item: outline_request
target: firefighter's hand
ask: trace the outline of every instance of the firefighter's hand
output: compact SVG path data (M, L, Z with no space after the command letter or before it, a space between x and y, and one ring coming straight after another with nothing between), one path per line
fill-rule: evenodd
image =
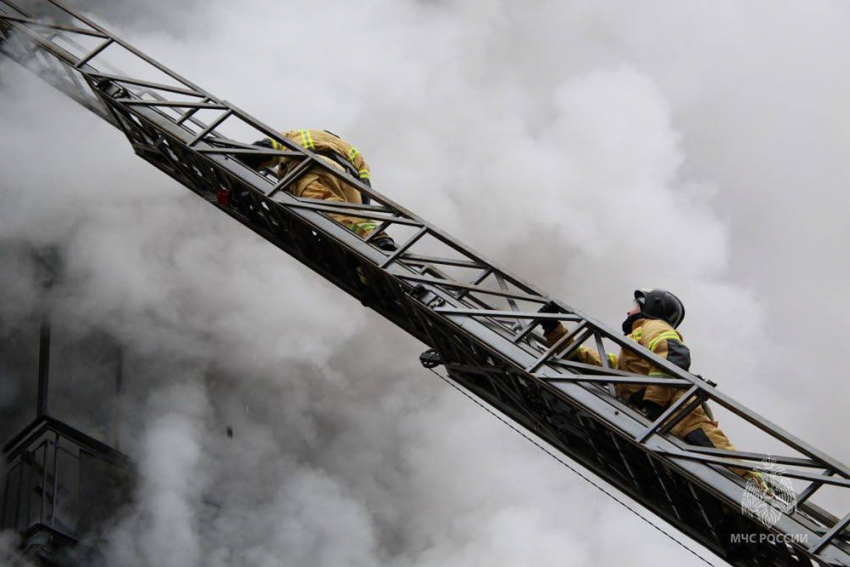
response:
M270 157L265 155L247 154L241 154L238 158L251 168L258 169L266 162L270 161ZM252 145L264 148L273 149L273 142L268 138L254 142Z
M545 334L549 334L560 324L559 321L551 319L546 319L541 321L541 326ZM551 314L560 313L558 306L552 302L548 302L539 309L538 313Z

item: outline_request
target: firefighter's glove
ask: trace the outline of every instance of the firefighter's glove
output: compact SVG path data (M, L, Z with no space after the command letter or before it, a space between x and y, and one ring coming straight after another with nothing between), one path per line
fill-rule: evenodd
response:
M745 478L749 481L750 480L755 481L764 494L768 496L775 496L774 491L766 481L761 473L757 471L749 471L745 474Z
M556 320L552 319L546 319L541 321L541 326L545 334L548 334L555 330L560 323ZM558 306L552 302L548 302L541 307L538 312L539 313L549 314L560 313Z
M664 411L664 407L654 402L648 401L641 401L640 408L646 416L650 421L656 421Z
M377 247L382 250L389 252L393 252L397 250L397 247L394 241L390 236L383 232L382 232L372 239L372 243Z
M249 154L240 154L239 159L251 168L258 169L266 162L270 161L271 157L267 155ZM252 145L262 148L273 149L273 143L268 137L262 140L254 142Z

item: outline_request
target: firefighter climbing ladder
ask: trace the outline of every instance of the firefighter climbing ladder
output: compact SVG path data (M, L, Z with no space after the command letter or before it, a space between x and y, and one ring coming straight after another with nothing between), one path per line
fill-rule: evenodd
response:
M309 169L320 168L336 176L345 176L316 155L281 137L276 130L168 69L82 15L53 0L41 0L44 7L57 12L51 20L36 20L9 0L0 0L0 50L123 132L138 155L430 347L420 358L426 368L443 367L452 380L499 412L612 485L731 564L745 566L850 565L849 513L838 519L809 500L821 488L850 491L850 469L723 394L713 384L680 369L571 306L552 299L360 181L345 179L373 199L368 206L294 198L286 189ZM721 450L688 445L666 433L693 408L708 401L723 407L771 437L779 455ZM796 494L797 507L781 514L770 527L740 510L746 487L727 467L753 468L769 457L802 487ZM617 384L664 384L687 392L653 423L613 396L610 387ZM396 239L398 250L386 253L331 219L333 213L372 219ZM606 345L631 350L664 370L670 377L648 377L615 370L607 364ZM244 154L283 155L297 163L282 180L268 170L256 171L239 161ZM549 348L538 330L543 319L567 322L573 330L557 344ZM586 366L569 358L581 344L599 351L605 367ZM249 145L250 141L265 137L274 138L287 149L281 152ZM757 545L732 545L733 534L747 534ZM538 308L553 301L558 313L537 314ZM117 59L134 72L124 73L106 63Z

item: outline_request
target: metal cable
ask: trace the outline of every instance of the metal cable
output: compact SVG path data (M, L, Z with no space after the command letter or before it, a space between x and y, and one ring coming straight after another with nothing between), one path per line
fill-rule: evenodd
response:
M562 459L547 448L488 407L459 386L433 369L428 368L432 373L504 424L578 476L629 511L704 563L712 567L718 567L700 555L687 545L653 522L639 513L632 507L577 469Z

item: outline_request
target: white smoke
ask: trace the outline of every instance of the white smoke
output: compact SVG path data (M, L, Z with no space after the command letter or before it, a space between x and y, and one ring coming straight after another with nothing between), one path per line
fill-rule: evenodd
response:
M0 533L0 565L7 567L33 567L32 563L21 556L17 550L17 545L19 537L15 532L9 531L4 531Z
M850 144L841 117L850 81L838 57L850 49L848 8L835 2L811 2L813 8L763 2L743 4L617 3L608 8L584 3L427 2L377 0L286 6L267 0L246 4L213 0L202 6L186 1L169 21L121 2L85 4L104 24L177 71L275 126L329 128L356 144L372 164L375 187L555 295L618 326L635 287L662 285L681 294L689 310L682 330L694 353L695 366L734 396L846 461L846 445L827 432L840 428L848 387L837 382L841 361L821 344L839 338L848 309L841 301L846 264L841 248ZM0 237L6 249L59 246L67 268L52 294L57 316L106 330L127 346L128 420L136 432L123 444L141 466L137 500L109 536L108 559L120 565L614 565L626 554L635 565L698 562L419 368L419 345L140 161L116 132L10 63L0 63L0 168ZM3 268L2 337L13 336L38 308L34 270L23 253L6 252ZM730 434L744 449L759 450L742 433L733 426Z

